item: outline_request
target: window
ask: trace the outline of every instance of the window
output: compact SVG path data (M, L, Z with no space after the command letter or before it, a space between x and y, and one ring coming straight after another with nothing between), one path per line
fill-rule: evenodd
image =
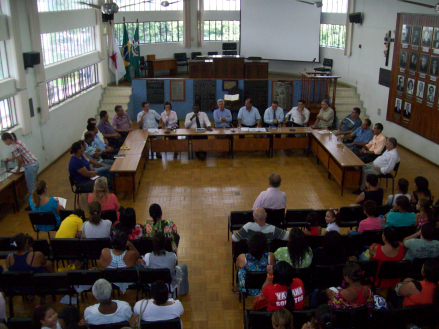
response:
M99 83L98 78L98 74L97 63L88 67L83 68L71 73L48 82L46 83L47 89L48 103L50 108L58 104L63 102L72 97L79 94L84 91Z
M11 97L6 99L0 100L0 131L2 132L10 129L18 124L14 100L13 97Z
M175 42L183 42L183 21L168 21L166 22L139 22L139 40L140 44L160 43ZM118 23L120 24L115 24L115 35L118 41L119 46L121 46L123 41L123 23ZM136 26L137 23L126 23L129 38L131 39L133 37Z
M6 54L5 46L5 42L4 41L0 41L0 80L3 79L8 78L9 76L7 61Z
M240 37L240 21L204 21L204 41L239 41Z
M94 27L85 27L72 30L41 34L41 39L44 62L44 65L55 63L67 59L86 53L90 52L96 49L95 44L95 36Z
M345 25L320 24L320 47L329 47L334 48L345 49L346 27Z
M204 0L204 9L205 11L210 10L231 11L239 11L240 9L240 0Z
M178 1L174 0L164 1L150 1L128 0L113 0L119 7L119 11L183 11L183 0ZM166 6L161 4L169 4Z
M347 5L348 0L322 0L323 3L322 12L331 13L347 13Z
M86 9L90 9L91 7L85 4L81 4L79 1L67 0L38 0L37 4L38 6L38 12L43 12L62 11L71 10ZM93 0L84 0L80 1L83 2L93 4Z

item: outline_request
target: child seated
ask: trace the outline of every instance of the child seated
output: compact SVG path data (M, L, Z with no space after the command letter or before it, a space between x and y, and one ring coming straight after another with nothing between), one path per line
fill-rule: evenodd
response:
M322 227L318 226L318 214L315 212L310 212L307 216L307 225L304 232L307 235L321 235L321 228Z

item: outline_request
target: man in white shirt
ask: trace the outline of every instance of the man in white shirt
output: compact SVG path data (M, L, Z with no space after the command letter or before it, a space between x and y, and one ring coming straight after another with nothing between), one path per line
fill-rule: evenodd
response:
M205 128L210 131L212 130L210 121L206 113L202 112L200 112L199 106L195 104L194 106L193 104L193 112L189 113L186 115L185 124L185 128L188 129ZM201 160L204 160L206 157L206 152L196 152L196 156ZM191 138L196 139L207 139L207 136L194 136Z
M396 149L397 145L397 140L391 136L387 141L386 146L386 151L382 155L378 157L372 162L363 167L363 176L362 183L359 190L352 193L356 194L360 194L365 188L365 184L367 175L372 174L378 175L390 173L394 168L396 164L401 160L398 154Z
M302 127L307 126L309 120L310 114L309 110L305 108L305 102L302 98L298 100L298 106L293 108L286 114L285 118L291 122L292 122L292 126L296 127ZM287 124L287 126L290 126L290 125Z
M137 117L137 121L140 127L144 130L158 128L158 124L160 121L161 117L156 111L149 108L149 103L145 101L141 103L142 111L138 113ZM161 154L160 152L156 152L156 158L158 159L162 158ZM161 139L161 137L156 137L157 139Z
M253 211L257 208L272 209L286 209L286 201L287 197L285 193L279 190L279 186L281 185L281 179L280 175L274 173L269 176L269 187L267 190L260 193L253 206Z

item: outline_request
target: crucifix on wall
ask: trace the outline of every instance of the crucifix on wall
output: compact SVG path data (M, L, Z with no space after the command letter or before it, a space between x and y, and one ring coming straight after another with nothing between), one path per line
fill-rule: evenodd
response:
M386 46L384 52L384 54L386 58L385 66L388 66L389 57L389 53L390 47L391 42L394 42L394 40L395 39L391 38L391 31L388 31L388 33L386 33L384 40L384 45Z

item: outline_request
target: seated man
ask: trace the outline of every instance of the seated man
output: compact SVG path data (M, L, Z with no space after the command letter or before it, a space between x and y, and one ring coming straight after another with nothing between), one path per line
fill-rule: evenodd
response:
M279 174L274 173L269 176L269 187L267 190L260 193L253 206L253 211L257 208L272 209L286 209L286 201L287 197L286 194L278 189L281 184L281 178Z
M278 106L278 102L276 101L272 101L272 103L271 107L270 107L265 110L264 117L264 122L269 125L269 128L273 129L279 127L282 123L284 119L284 110L280 107Z
M293 108L287 113L285 117L288 122L287 121L287 126L302 127L308 126L307 125L309 120L310 114L309 110L305 108L305 102L303 99L299 99L298 102L298 106ZM290 118L290 121L288 121L288 118Z
M386 137L382 133L383 129L383 125L381 123L377 123L374 127L373 132L373 139L365 146L361 150L355 149L353 151L364 163L368 163L375 160L379 156L381 155L383 151L387 141Z
M403 244L408 250L405 256L404 260L412 260L415 258L435 258L439 256L439 242L436 238L436 229L434 224L430 223L425 223L418 232L412 235L407 237L403 240Z
M193 112L189 113L186 115L185 124L185 128L188 129L205 128L208 130L212 130L210 121L206 113L202 112L200 112L199 106L195 104L193 106ZM204 160L206 157L206 152L196 152L196 156L201 160ZM191 138L196 139L207 139L207 136L194 136Z
M119 133L125 137L127 136L129 132L134 130L131 125L132 125L132 122L128 114L126 113L121 105L117 105L116 104L115 109L116 114L113 116L112 121L112 125L115 131Z
M250 127L252 128L261 126L261 117L257 108L253 107L252 99L248 98L245 101L245 106L240 109L238 113L238 126L241 127Z
M99 130L96 131L98 132L94 134L100 137L98 138L108 146L109 145L108 141L102 134ZM97 120L94 118L89 118L87 121L87 126L91 124L95 124L93 125L97 126ZM81 135L79 138L79 139L83 139L84 135L87 131L90 131L87 128Z
M327 99L323 99L321 103L321 109L319 113L316 118L317 119L313 127L314 128L328 128L332 126L334 118L334 113L333 109L329 107L329 102Z
M366 166L362 168L363 174L362 182L359 190L352 193L359 194L364 191L366 182L366 178L369 174L373 174L378 175L390 173L394 168L396 164L401 160L396 149L397 145L397 140L392 137L388 139L386 146L387 150L383 154L377 158L371 163L366 164Z
M86 132L93 132L95 136L94 142L95 144L99 149L101 153L101 157L105 159L115 160L114 159L114 155L115 155L119 152L119 148L114 149L106 144L100 139L99 135L101 135L96 125L97 124L90 124L88 125L87 126L87 130L84 134L84 136Z
M226 128L230 127L230 124L232 120L232 115L229 109L225 109L225 104L223 99L220 99L217 101L218 109L214 110L213 117L214 115L215 128Z
M97 126L100 132L102 133L103 137L107 138L111 146L116 148L122 146L123 143L125 138L123 138L120 134L116 132L112 126L109 121L109 115L108 115L107 111L101 111L100 114L100 120Z
M347 135L349 135L360 127L362 123L361 119L359 117L361 113L361 109L357 107L355 107L351 112L351 114L345 117L339 124L337 128L336 136Z
M238 242L243 239L248 239L251 234L255 232L260 232L264 233L269 241L276 239L280 239L288 242L289 232L282 229L266 223L267 214L263 208L256 208L253 213L254 222L249 222L243 226L240 230L232 235L233 242Z
M158 127L158 123L160 122L161 118L161 117L156 111L149 108L149 103L145 101L141 102L142 111L137 114L137 122L141 128L141 129L145 130L150 129L157 129ZM156 154L156 158L162 158L161 153L157 152ZM157 139L161 139L161 137L157 137Z
M354 141L350 143L344 143L355 153L356 148L359 155L359 150L367 145L373 138L373 132L370 128L372 122L368 119L364 119L361 125L362 126L356 129L356 130L349 134L341 137L339 137L342 141L354 139Z
M85 153L89 155L92 158L101 164L104 164L110 166L114 163L114 160L106 159L104 160L101 156L101 152L94 142L95 138L95 136L93 132L88 132L84 135L84 139L86 146Z

